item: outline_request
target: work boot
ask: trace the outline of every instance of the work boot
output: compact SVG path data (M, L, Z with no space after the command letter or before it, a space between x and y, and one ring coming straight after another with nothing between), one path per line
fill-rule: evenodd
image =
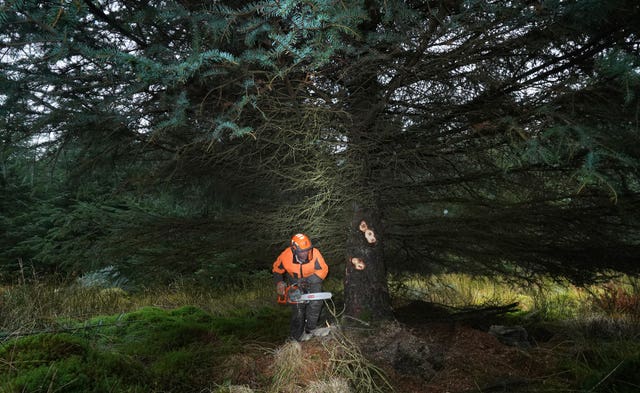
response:
M300 342L305 342L311 339L314 335L305 331L301 336L299 339Z
M313 336L318 337L324 337L330 334L331 330L331 328L329 327L323 327L321 328L317 328L315 329L311 332Z

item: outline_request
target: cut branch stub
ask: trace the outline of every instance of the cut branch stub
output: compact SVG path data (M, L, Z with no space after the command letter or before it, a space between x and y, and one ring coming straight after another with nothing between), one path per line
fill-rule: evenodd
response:
M351 262L356 270L364 270L366 266L365 262L360 258L355 257L351 257Z
M365 238L368 243L372 245L376 243L377 239L376 238L375 233L372 228L371 230L365 220L361 220L359 225L358 228L360 231L364 233Z
M377 240L375 234L373 230L367 229L365 232L365 238L369 244L375 244Z

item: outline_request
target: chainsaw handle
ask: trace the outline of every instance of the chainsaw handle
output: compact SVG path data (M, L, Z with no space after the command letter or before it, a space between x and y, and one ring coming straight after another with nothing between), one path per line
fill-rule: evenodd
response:
M302 292L299 288L297 284L292 284L284 288L284 294L278 294L277 302L280 304L295 304L300 303L299 298L302 294ZM285 282L280 282L283 283Z

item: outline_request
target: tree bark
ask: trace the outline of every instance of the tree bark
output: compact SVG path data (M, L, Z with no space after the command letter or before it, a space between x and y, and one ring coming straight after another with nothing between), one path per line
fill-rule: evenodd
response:
M392 319L393 315L390 302L383 251L383 230L379 215L375 211L367 209L357 209L354 214L349 233L347 262L344 282L345 294L345 318L351 321L355 320L363 322L367 322Z

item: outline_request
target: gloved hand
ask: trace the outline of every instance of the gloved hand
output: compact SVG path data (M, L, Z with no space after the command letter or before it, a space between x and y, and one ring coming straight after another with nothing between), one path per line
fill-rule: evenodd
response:
M293 302L298 302L303 293L298 287L294 287L289 291L288 296L290 301Z
M276 287L276 291L278 295L283 296L285 293L286 287L286 283L283 281L281 281L277 283Z

